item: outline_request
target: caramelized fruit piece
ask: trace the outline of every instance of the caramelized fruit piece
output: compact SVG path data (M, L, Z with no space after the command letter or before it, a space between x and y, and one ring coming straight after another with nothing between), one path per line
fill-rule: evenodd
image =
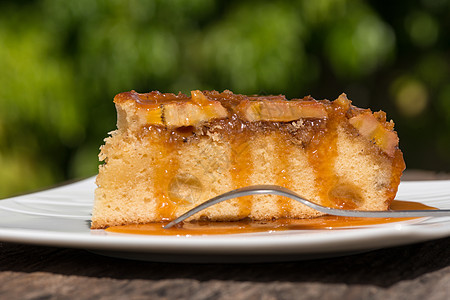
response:
M195 91L191 91L191 98L193 102L198 104L201 105L207 105L213 103L214 101L208 99L202 92L198 90L193 90Z
M162 111L161 107L156 107L154 108L148 108L145 113L146 120L147 124L156 124L161 125L163 124L162 115Z
M277 100L271 101L267 100L259 101L260 100L255 101L245 100L240 103L236 108L236 112L244 119L251 122L258 121L264 121L287 122L304 118L327 118L327 113L323 104L315 101L281 101Z
M181 207L185 207L190 206L196 203L200 198L203 191L203 186L197 177L193 175L186 173L182 173L176 175L171 181L169 185L168 190L169 199L176 205Z
M365 112L349 119L350 124L354 126L359 132L363 136L371 140L378 146L386 153L390 156L393 156L399 140L397 134L383 126L371 112Z
M211 103L204 105L200 105L192 102L188 102L180 103L179 102L167 104L164 105L163 114L163 118L165 125L170 126L176 127L187 126L195 126L212 119L221 118L225 118L228 114L225 108L219 102L215 101L211 101Z
M355 209L362 205L364 201L362 196L361 189L353 183L344 181L343 182L341 178L328 192L328 197L334 207L344 209Z
M351 102L347 97L345 93L343 93L333 102L335 103L343 109L345 110L343 111L348 111L350 109L351 103Z

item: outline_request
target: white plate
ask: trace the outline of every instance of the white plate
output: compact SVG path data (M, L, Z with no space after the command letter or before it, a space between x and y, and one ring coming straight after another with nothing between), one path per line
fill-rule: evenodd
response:
M0 200L0 241L50 246L87 249L94 252L117 257L146 260L181 262L238 262L281 261L338 256L375 249L419 242L450 236L450 217L431 218L361 227L332 230L304 230L267 233L258 233L218 236L193 236L189 237L116 234L107 233L103 230L90 230L90 215L93 202L94 177L76 183L32 194ZM450 181L418 181L414 182L402 182L396 198L400 200L416 201L442 209L450 208Z

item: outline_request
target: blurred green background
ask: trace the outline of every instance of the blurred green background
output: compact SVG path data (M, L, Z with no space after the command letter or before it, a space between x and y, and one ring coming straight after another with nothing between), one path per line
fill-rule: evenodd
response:
M450 171L450 2L446 0L398 1L317 0L283 1L236 1L180 0L142 1L83 0L75 1L48 0L44 1L1 1L0 7L0 198L41 188L68 180L87 177L96 174L98 149L108 132L115 128L115 110L112 101L115 94L133 89L140 91L187 92L192 89L230 89L237 93L284 94L290 97L301 97L310 94L317 99L333 99L345 91L356 106L385 110L396 123L408 168L416 168L443 171Z

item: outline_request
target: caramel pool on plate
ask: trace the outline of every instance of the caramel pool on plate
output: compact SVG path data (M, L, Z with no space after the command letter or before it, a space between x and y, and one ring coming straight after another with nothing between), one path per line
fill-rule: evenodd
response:
M158 223L139 224L109 227L105 230L109 232L130 234L186 236L199 235L217 235L247 233L283 231L290 230L315 230L334 229L365 226L397 222L414 219L416 218L366 218L350 217L332 216L328 215L310 219L281 219L270 221L257 221L245 220L230 222L212 222L206 221L186 222L168 229L163 228L167 223L158 222ZM391 206L391 210L431 210L435 208L421 203L395 200Z

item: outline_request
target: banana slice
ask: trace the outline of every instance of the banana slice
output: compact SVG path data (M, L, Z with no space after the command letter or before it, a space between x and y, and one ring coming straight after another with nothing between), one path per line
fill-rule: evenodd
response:
M318 118L320 119L327 118L327 112L323 104L316 101L311 101L293 100L289 101L277 100L258 100L254 101L250 100L243 100L236 108L236 113L242 118L251 122L260 121L288 122L305 118Z
M228 114L227 110L223 107L219 101L210 100L199 90L191 91L191 101L169 103L164 105L163 115L163 119L166 125L171 127L192 126L200 125L201 124L212 119L226 118Z
M378 146L387 154L392 157L394 154L399 141L398 137L396 132L390 130L384 126L377 119L371 112L368 111L363 113L349 119L350 124L358 130L361 135L371 140Z

